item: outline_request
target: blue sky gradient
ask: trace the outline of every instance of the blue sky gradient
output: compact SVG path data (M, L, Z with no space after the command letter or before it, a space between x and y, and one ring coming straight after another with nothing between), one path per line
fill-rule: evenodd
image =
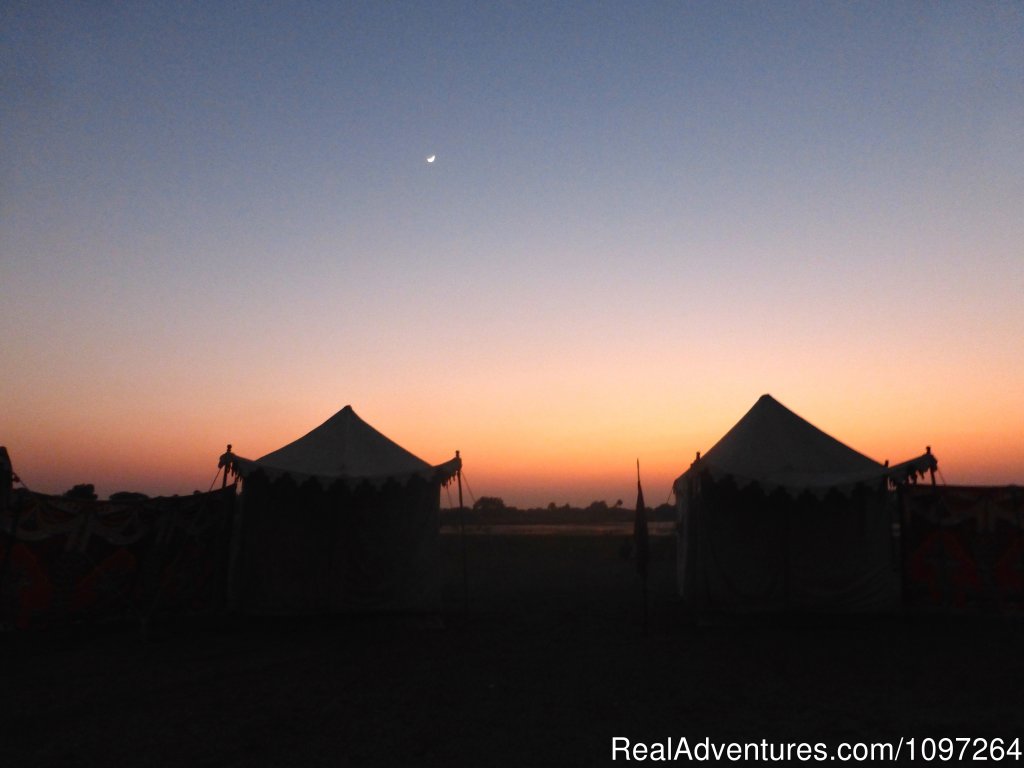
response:
M128 484L157 492L191 491L229 439L244 455L261 455L317 425L346 404L423 458L440 462L461 447L480 492L525 504L626 496L636 456L650 466L653 499L765 392L875 458L898 460L932 442L950 482L1007 482L1024 477L1024 344L1024 9L1012 3L642 3L259 3L7 4L3 12L0 171L0 264L4 414L0 434L16 463L46 491L93 479L108 493Z

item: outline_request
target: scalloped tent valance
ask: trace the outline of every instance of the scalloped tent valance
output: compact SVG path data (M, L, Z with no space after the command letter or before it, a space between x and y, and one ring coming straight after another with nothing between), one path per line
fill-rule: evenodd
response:
M675 481L673 488L677 495L685 492L687 479L705 471L717 479L731 476L739 488L756 482L767 492L779 487L796 496L805 491L819 495L833 489L846 492L861 484L876 484L888 479L901 482L936 468L937 464L930 450L920 456L893 466L886 466L858 452L809 423L765 393L742 419Z
M243 478L260 469L272 480L289 474L299 485L311 477L325 488L340 480L350 484L366 481L376 486L390 479L403 482L415 477L444 483L451 479L462 465L458 457L438 465L431 465L400 446L362 420L348 404L342 410L302 437L253 461L230 453L222 456L221 463Z

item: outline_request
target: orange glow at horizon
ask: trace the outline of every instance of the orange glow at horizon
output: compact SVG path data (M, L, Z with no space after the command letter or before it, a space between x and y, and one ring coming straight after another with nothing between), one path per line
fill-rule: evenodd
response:
M499 496L510 506L587 505L594 501L635 503L637 458L648 505L672 502L671 482L688 467L697 451L706 452L753 405L754 397L741 408L720 406L713 412L694 408L692 419L670 418L653 405L590 417L578 411L575 419L555 423L550 412L534 423L513 412L486 420L476 413L449 416L443 410L421 411L419 421L402 407L388 413L354 403L355 410L373 426L429 463L441 463L461 450L467 483L465 503L482 496ZM254 458L304 435L334 413L307 406L274 411L262 424L245 417L245 407L236 405L195 424L174 409L141 421L138 414L105 421L98 415L71 421L58 430L9 430L4 438L16 470L28 488L58 494L78 483L94 483L102 497L119 490L143 491L152 495L185 494L209 488L217 470L216 461L229 440L238 454ZM1024 424L1011 418L979 425L980 411L944 421L931 419L928 408L906 410L877 408L870 419L846 409L829 414L812 413L782 396L780 401L828 433L875 460L897 462L919 455L929 444L939 461L940 479L949 484L1014 484L1024 479L1024 449L1019 438Z

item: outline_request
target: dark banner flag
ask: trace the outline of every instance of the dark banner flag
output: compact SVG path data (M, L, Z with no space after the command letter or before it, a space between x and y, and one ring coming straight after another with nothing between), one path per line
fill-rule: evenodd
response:
M634 526L634 540L636 555L637 571L646 582L649 557L649 541L647 519L639 472L639 461L637 467L638 486Z

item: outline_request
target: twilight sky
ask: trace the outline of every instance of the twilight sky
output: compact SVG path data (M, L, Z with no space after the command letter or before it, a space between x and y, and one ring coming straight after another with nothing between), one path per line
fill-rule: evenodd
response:
M424 459L437 464L461 449L472 492L520 505L632 501L638 457L649 505L668 500L670 483L766 393L875 460L904 460L932 446L948 483L1020 483L1024 478L1024 10L1020 3L174 3L11 3L0 10L0 436L26 486L53 494L92 481L102 496L118 490L182 494L209 487L226 442L253 459L299 437L349 403L363 419Z

